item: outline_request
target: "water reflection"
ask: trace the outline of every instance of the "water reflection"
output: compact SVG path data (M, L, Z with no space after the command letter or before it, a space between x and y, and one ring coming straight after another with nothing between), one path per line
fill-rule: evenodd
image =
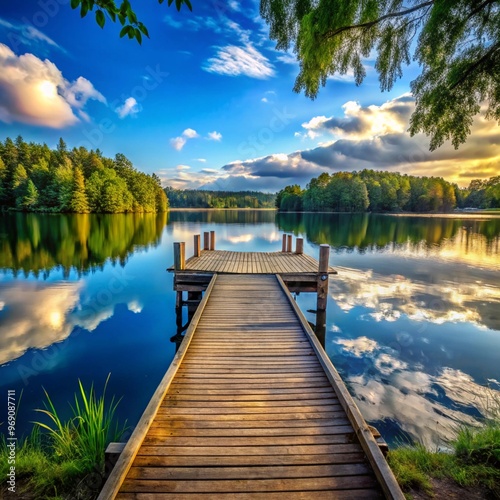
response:
M334 304L329 316L330 331L326 348L334 363L343 375L365 418L380 427L389 442L405 436L410 440L419 440L429 446L442 445L456 434L458 423L477 424L477 420L491 415L493 399L500 398L500 387L493 376L499 374L498 357L500 350L500 319L497 312L500 308L500 282L498 276L481 268L467 268L467 273L460 272L460 283L450 278L457 275L456 264L448 262L427 262L425 274L419 269L420 261L392 257L391 262L392 275L337 266L339 274L331 281L330 290Z
M500 219L489 220L336 214L277 214L271 211L172 212L167 225L166 215L35 215L17 214L0 216L0 317L0 387L25 389L23 418L27 424L35 418L27 409L41 407L43 385L63 407L72 396L78 377L88 384L101 381L112 371L110 392L125 397L118 412L134 426L172 359L178 338L184 330L189 312L176 315L172 276L163 271L173 262L172 241L186 241L186 256L192 255L193 235L215 229L218 250L280 251L283 230L305 237L305 253L318 257L318 244L327 242L333 246L330 263L340 274L331 278L325 343L327 352L343 376L366 418L375 424L389 442L402 435L434 445L451 436L458 422L472 422L489 413L486 385L498 392L500 339ZM315 309L316 297L308 293L296 298L303 312ZM316 315L308 314L309 321L316 323Z
M372 214L307 214L277 214L276 221L279 228L283 231L306 235L308 240L317 244L328 243L337 251L356 250L362 253L369 251L398 251L421 256L433 255L437 253L442 257L463 261L468 254L476 258L479 254L485 265L493 264L499 266L498 255L500 251L500 218L491 218L480 220L469 218L462 219L442 217L388 216Z
M99 268L109 259L124 265L129 255L138 249L159 244L161 234L167 221L167 214L138 214L102 215L94 214L64 215L30 214L15 213L17 214L1 214L0 219L0 269L12 271L14 275L21 272L26 276L31 272L37 277L47 278L52 269L62 269L66 278L72 270L76 271L78 275Z

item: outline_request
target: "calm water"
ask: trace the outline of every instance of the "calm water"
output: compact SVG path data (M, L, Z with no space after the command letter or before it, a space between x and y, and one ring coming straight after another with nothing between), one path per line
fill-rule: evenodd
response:
M19 431L28 431L31 421L41 418L33 410L42 406L44 387L64 415L80 378L87 387L93 382L100 388L110 372L109 393L123 396L118 414L134 426L176 352L172 338L176 332L172 275L164 270L173 263L172 241L187 241L187 256L192 254L192 234L215 229L218 249L280 251L282 231L305 236L305 251L317 258L319 243L329 243L333 248L330 261L339 274L331 279L327 319L326 351L346 381L365 418L376 426L390 443L398 439L418 439L429 445L443 445L461 422L473 423L492 410L492 399L500 393L500 218L471 216L464 218L318 214L278 214L268 211L220 211L212 212L174 212L168 215L0 215L0 383L2 395L10 388L23 393L18 416ZM315 307L315 294L302 294L296 299L304 312ZM315 322L314 314L307 313L309 321Z

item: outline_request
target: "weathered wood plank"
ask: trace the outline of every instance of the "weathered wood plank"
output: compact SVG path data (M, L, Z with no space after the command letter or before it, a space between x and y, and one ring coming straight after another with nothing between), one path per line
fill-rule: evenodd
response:
M197 493L193 494L189 493L120 493L117 499L122 500L166 500L170 499L181 500L264 500L283 500L284 492L273 493L273 492L219 493ZM381 495L376 491L372 489L357 489L355 490L325 490L321 491L321 500L369 500L380 499ZM318 492L286 492L286 496L287 500L318 500Z
M376 480L371 475L360 475L358 476L330 477L326 478L274 479L263 479L215 481L208 480L200 481L144 480L140 479L126 480L123 485L122 491L141 492L172 492L195 493L200 492L223 493L249 492L251 491L260 492L264 491L268 492L277 491L285 492L290 491L319 491L333 489L350 489L376 487Z
M328 477L362 475L370 475L370 469L365 464L359 463L349 464L314 465L306 466L258 466L250 468L246 467L167 467L163 468L134 466L130 469L129 478L154 479L203 480L209 480L220 479L224 480L237 479L244 479L297 478Z

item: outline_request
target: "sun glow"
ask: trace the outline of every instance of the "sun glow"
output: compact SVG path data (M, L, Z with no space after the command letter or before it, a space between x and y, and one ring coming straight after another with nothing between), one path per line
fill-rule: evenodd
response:
M38 86L38 88L40 92L45 99L52 99L57 96L57 92L56 87L53 83L47 80L43 80Z

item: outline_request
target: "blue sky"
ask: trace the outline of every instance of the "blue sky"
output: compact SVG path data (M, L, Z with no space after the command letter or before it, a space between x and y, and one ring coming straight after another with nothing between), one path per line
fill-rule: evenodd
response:
M367 77L359 88L348 74L329 79L315 101L291 91L299 68L293 55L276 51L260 16L257 1L193 2L193 13L184 8L180 13L153 0L132 2L138 16L147 26L151 37L141 44L118 36L120 27L109 22L102 31L90 15L83 19L69 5L69 0L24 0L20 2L3 2L0 8L0 139L22 135L27 141L44 142L54 148L60 136L72 147L99 148L107 157L122 152L141 170L160 174L163 184L183 188L204 186L216 189L254 189L274 191L290 183L304 184L322 172L371 168L420 175L438 175L467 186L471 179L499 175L500 135L497 124L476 119L471 140L457 151L447 144L434 153L428 153L428 138L421 136L410 138L406 131L413 104L408 84L419 72L414 62L390 92L381 93L372 58L365 61Z

